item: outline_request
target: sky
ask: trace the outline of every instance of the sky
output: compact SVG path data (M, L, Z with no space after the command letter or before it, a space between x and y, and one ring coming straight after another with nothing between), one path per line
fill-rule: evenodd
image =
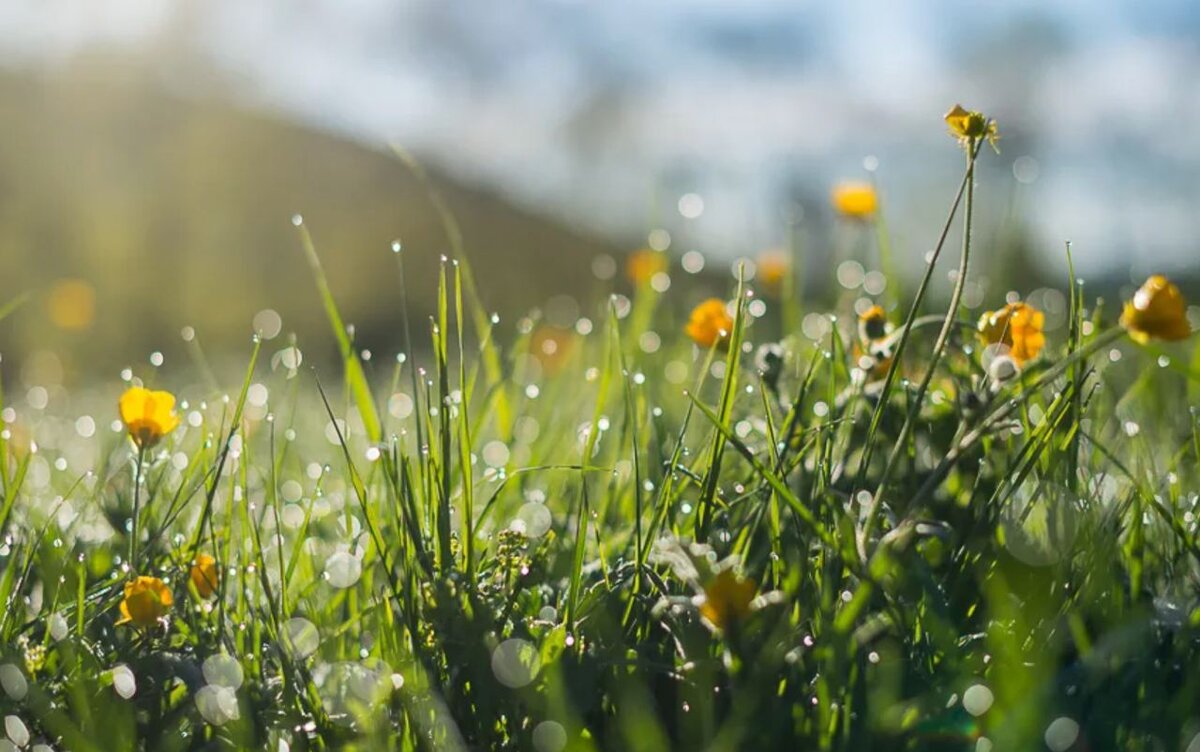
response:
M932 241L961 172L962 157L946 136L940 115L957 101L996 117L1002 134L1000 155L987 155L981 193L997 218L1011 211L1027 223L1052 265L1061 263L1061 241L1072 240L1081 271L1140 274L1195 265L1194 215L1200 204L1200 147L1192 126L1200 117L1200 4L1159 0L1089 2L920 0L818 2L769 0L469 0L5 0L0 5L0 67L48 70L99 50L145 61L175 93L212 93L374 146L397 143L462 179L502 192L515 202L632 245L658 225L670 230L677 244L731 257L782 241L786 218L799 207L819 222L829 188L837 179L865 178L864 159L873 165L900 245L917 258ZM693 198L684 217L679 198L699 195L703 211Z

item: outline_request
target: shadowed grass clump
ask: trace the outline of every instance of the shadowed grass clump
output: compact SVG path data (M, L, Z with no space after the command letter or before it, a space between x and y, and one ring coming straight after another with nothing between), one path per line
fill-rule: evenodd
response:
M1200 376L1183 297L1166 279L1152 277L1119 314L1071 278L1057 308L987 290L984 319L968 315L975 163L997 130L983 115L955 108L946 121L963 146L966 168L911 298L849 280L828 314L797 300L793 256L741 273L728 302L694 299L683 275L670 285L670 259L647 256L632 266L634 295L615 295L565 325L533 312L512 326L486 313L448 212L441 214L456 259L442 262L433 317L397 327L404 351L391 362L357 348L301 219L302 248L342 358L339 374L304 366L299 341L254 336L243 381L227 394L183 366L126 373L96 407L46 390L3 406L0 457L1 704L10 743L68 749L199 749L866 750L1194 750L1200 747L1200 548L1197 544ZM878 238L881 271L894 273L874 186L862 186L846 221ZM957 227L962 232L949 299L935 302L929 290Z

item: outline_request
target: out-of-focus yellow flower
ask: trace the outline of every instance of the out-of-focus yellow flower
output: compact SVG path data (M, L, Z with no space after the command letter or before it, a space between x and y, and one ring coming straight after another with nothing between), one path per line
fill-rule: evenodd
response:
M842 216L857 220L868 220L874 216L878 208L878 196L874 186L869 183L848 181L837 184L832 190L831 199L834 207Z
M719 629L724 629L733 624L743 621L752 611L751 605L757 593L757 585L752 579L739 577L730 569L724 569L713 577L704 585L703 592L697 599L700 613L710 624Z
M726 302L716 298L711 298L701 303L694 308L685 329L688 336L700 347L709 348L719 342L724 343L728 338L732 330L734 322L727 309Z
M1003 344L1009 348L1009 354L1018 365L1022 365L1038 356L1045 344L1043 312L1025 303L1017 302L1008 304L998 311L984 312L978 323L978 329L981 339L985 345Z
M205 553L199 553L195 558L189 573L190 579L201 598L208 598L216 591L218 584L218 570L215 558Z
M126 583L124 590L124 598L119 606L122 617L118 620L117 624L132 623L139 628L146 628L155 625L167 612L173 604L173 596L170 590L162 580L156 577L140 576L133 581Z
M179 425L180 419L174 412L175 396L165 391L153 391L136 386L128 389L121 396L119 402L119 411L122 419L135 443L143 449L153 446L165 435L174 430Z
M763 252L756 261L757 270L755 275L766 291L774 295L778 294L783 288L783 283L790 271L790 260L787 252L781 249L774 249Z
M637 286L648 285L653 277L658 273L665 272L668 266L668 261L665 253L648 248L644 248L629 255L626 264L626 275Z
M858 318L859 336L862 341L869 342L881 339L887 336L890 328L886 313L882 307L876 304L864 311Z
M1143 344L1154 338L1171 341L1185 339L1192 333L1186 317L1186 302L1177 286L1162 275L1153 275L1147 279L1131 300L1125 303L1120 323L1134 340Z
M957 103L944 115L944 119L952 135L956 137L962 144L967 145L984 137L994 149L999 136L997 127L994 121L989 119L979 111L968 111Z
M549 376L559 372L568 361L575 344L575 339L573 334L570 330L560 327L546 325L535 330L531 336L530 343L530 352L541 364L544 372Z
M866 373L871 380L877 380L885 377L891 365L893 354L887 340L892 328L882 307L878 305L873 305L858 316L858 341L854 343L852 350L855 364Z
M87 282L81 279L65 278L57 281L50 289L45 300L46 307L49 318L59 328L70 331L79 331L88 329L92 324L95 314L95 295L93 287Z

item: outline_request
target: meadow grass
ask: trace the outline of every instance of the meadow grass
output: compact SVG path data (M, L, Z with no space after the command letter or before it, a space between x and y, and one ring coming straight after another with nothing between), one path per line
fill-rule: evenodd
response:
M227 392L211 384L197 346L197 367L129 372L92 418L38 399L5 402L0 447L1 708L8 748L146 749L923 750L1200 750L1200 613L1196 519L1200 384L1194 347L1154 320L1089 300L1072 273L1057 310L1002 308L1003 291L986 291L1002 316L979 328L962 303L970 271L975 161L992 130L965 133L966 168L913 297L844 290L827 310L807 308L794 294L795 258L774 290L742 269L728 304L703 322L679 320L680 302L692 302L685 275L664 290L665 265L566 325L536 311L512 326L487 315L449 214L443 214L454 259L443 262L433 317L397 324L404 352L393 361L359 350L329 288L318 252L299 217L300 244L341 354L341 368L310 369L293 341L254 336L243 379ZM176 413L121 414L112 409L124 388L153 387L159 378L181 385ZM962 234L950 300L932 301L930 280L948 269L955 226ZM887 240L874 202L858 227Z

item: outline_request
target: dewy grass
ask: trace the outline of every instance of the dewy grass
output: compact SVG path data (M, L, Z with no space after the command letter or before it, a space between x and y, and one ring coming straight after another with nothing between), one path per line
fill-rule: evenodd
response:
M0 403L0 647L0 707L7 744L32 749L738 750L1193 750L1200 747L1200 522L1200 368L1181 291L1156 276L1120 312L1089 299L1072 271L1068 306L1055 317L1004 304L1003 291L988 290L982 328L963 315L972 227L966 221L959 274L948 300L935 302L933 254L911 301L856 294L821 312L794 295L797 278L769 289L741 276L725 300L702 302L687 335L678 316L706 296L683 277L638 282L636 293L589 302L571 327L538 313L503 323L484 310L453 219L431 195L453 252L434 281L439 290L424 349L414 344L404 309L399 358L379 374L343 318L306 227L299 238L332 332L254 339L236 392L218 391L206 366L131 372L96 405L60 394ZM989 201L974 185L974 161L998 133L990 119L957 107L946 122L967 149L968 167L934 247L942 249L954 220ZM143 413L115 410L122 391L150 385L175 395ZM878 210L845 218L849 230L876 237L885 263L896 263ZM339 361L311 370L299 351L333 334Z

